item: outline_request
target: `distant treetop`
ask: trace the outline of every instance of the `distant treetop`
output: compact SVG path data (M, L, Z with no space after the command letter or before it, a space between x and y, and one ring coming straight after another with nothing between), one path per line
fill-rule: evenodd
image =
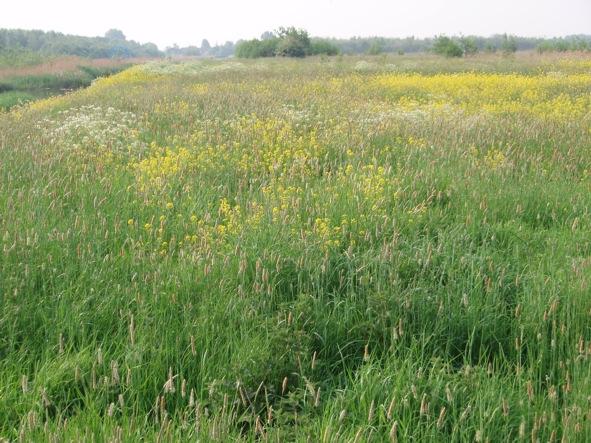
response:
M109 29L105 34L105 38L112 40L126 41L126 38L124 34L121 30L115 29Z

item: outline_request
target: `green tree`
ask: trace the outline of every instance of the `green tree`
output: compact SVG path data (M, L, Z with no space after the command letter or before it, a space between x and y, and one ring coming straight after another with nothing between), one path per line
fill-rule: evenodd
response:
M256 39L245 41L241 41L237 43L235 51L235 56L241 58L249 58L272 57L276 55L279 39L275 37L263 40Z
M506 34L504 34L502 39L501 48L503 52L505 55L509 55L515 53L517 50L517 44L516 40L514 36L509 36Z
M433 51L437 54L442 55L446 57L462 57L464 52L461 46L456 42L450 38L445 36L438 36L433 45Z
M200 48L202 53L206 53L210 51L211 47L211 46L208 40L207 39L203 39Z
M109 29L105 34L105 38L109 40L111 40L126 41L126 37L122 31L117 29Z
M338 55L340 52L339 48L328 40L319 39L315 39L311 41L310 54L313 55L327 55L331 56L334 55Z
M267 40L271 39L276 38L276 36L274 32L270 31L266 31L262 33L260 39L263 40Z
M486 53L496 53L497 49L495 45L491 43L487 43L484 49Z
M284 27L278 29L276 33L279 39L279 43L277 47L277 55L291 57L304 57L310 53L311 45L311 41L308 32L302 29L296 29L295 27L283 28Z
M370 46L366 52L370 55L376 55L380 54L384 52L384 43L382 39L375 38L372 42Z
M478 47L476 41L473 37L461 37L460 42L464 55L467 56L473 55L477 53L478 51Z

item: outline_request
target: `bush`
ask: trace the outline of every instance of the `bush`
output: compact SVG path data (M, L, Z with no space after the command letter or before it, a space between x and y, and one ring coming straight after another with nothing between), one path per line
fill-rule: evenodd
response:
M235 56L241 58L250 58L271 57L275 56L279 40L277 37L263 40L254 39L252 40L239 42L236 47Z
M464 51L459 44L448 37L444 36L437 37L433 46L433 51L437 54L442 55L446 57L462 57Z
M489 43L485 46L485 52L490 53L496 53L497 49L493 44Z
M337 55L341 52L338 47L332 43L326 40L321 40L317 39L312 41L310 49L310 55L328 55L330 56Z
M8 83L1 83L0 81L0 93L1 93L14 90L14 86Z
M280 28L277 32L279 39L276 55L280 56L293 57L299 58L304 57L310 53L311 43L308 32L302 29L297 29L293 26L288 28Z
M4 111L10 109L11 107L19 105L35 99L35 97L29 93L18 91L9 91L0 94L0 111Z
M274 33L265 33L262 39L256 39L239 42L236 47L235 56L241 58L253 58L278 56L295 57L304 57L307 55L336 55L340 52L336 46L325 40L316 40L312 42L306 30L291 28L281 28Z

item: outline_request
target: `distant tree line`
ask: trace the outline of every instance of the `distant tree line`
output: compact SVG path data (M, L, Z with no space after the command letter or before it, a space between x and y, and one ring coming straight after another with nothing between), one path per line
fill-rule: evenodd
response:
M172 57L184 56L197 57L207 57L224 58L233 56L235 51L235 45L232 41L228 41L222 45L211 46L207 39L203 39L200 47L193 45L185 47L179 47L178 45L174 45L165 49L165 55Z
M439 36L421 39L413 37L399 38L369 37L355 37L348 39L330 39L326 41L337 47L342 54L366 54L432 52L441 53L441 48L449 56L471 55L477 52L494 52L499 51L507 53L523 50L554 51L577 50L591 50L591 35L576 35L560 38L550 38L550 39L514 36L505 34L499 34L488 37L474 36L465 36L453 37Z
M486 52L495 52L498 50L507 55L515 52L518 50L536 49L539 53L548 52L585 51L591 50L591 36L573 36L562 38L540 39L527 39L504 34L499 39L497 36L486 39L477 37L453 37L441 36L437 37L433 43L432 49L435 53L449 57L459 57L472 55L482 50Z
M474 55L479 52L500 52L510 54L520 50L536 50L540 52L557 51L572 51L591 50L591 35L576 35L560 38L546 39L499 34L488 37L472 36L438 36L420 39L415 37L399 38L369 37L355 37L348 39L339 39L331 38L325 39L311 38L306 31L293 28L281 28L277 31L264 33L260 39L240 41L236 44L235 56L243 58L251 58L281 56L302 57L308 55L364 54L375 55L383 53L401 53L432 52L449 57L458 57Z
M104 37L86 37L69 35L51 31L47 32L38 30L0 29L0 52L31 52L46 55L71 55L92 58L120 58L143 57L157 57L163 54L154 43L141 44L131 40L127 40L124 34L119 30L114 29L107 31Z
M541 53L545 52L584 51L591 50L591 35L575 35L566 37L549 39L513 36L502 34L486 37L472 36L420 38L410 37L405 38L355 37L349 39L313 38L305 30L289 27L263 33L259 39L232 41L213 46L205 39L201 42L201 46L180 47L175 45L162 51L153 43L142 44L126 38L122 31L115 29L108 30L103 37L87 37L68 35L52 31L0 29L0 57L12 54L41 56L50 55L72 55L90 58L129 58L133 57L190 56L223 58L234 56L245 58L272 57L276 56L303 57L312 55L364 54L434 52L449 57L469 56L478 52L502 52L507 54L520 50L536 50Z
M579 51L587 51L591 50L591 36L574 36L567 38L559 38L547 39L539 43L536 48L540 53L547 52L556 52Z
M470 56L476 54L481 48L478 44L476 37L455 37L451 38L446 36L437 36L433 44L432 49L434 53L448 57L455 57ZM495 52L499 49L506 55L514 53L518 50L517 39L513 36L504 34L500 42L499 47L492 45L489 41L483 49L487 52Z

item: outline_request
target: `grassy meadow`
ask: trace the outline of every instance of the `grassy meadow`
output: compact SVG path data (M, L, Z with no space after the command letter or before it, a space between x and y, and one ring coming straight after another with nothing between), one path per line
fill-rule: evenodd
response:
M472 441L583 442L591 440L591 55L520 55L510 58L492 54L452 61L430 56L333 57L302 60L151 62L96 81L87 89L22 105L0 113L0 441L202 441L337 442Z

